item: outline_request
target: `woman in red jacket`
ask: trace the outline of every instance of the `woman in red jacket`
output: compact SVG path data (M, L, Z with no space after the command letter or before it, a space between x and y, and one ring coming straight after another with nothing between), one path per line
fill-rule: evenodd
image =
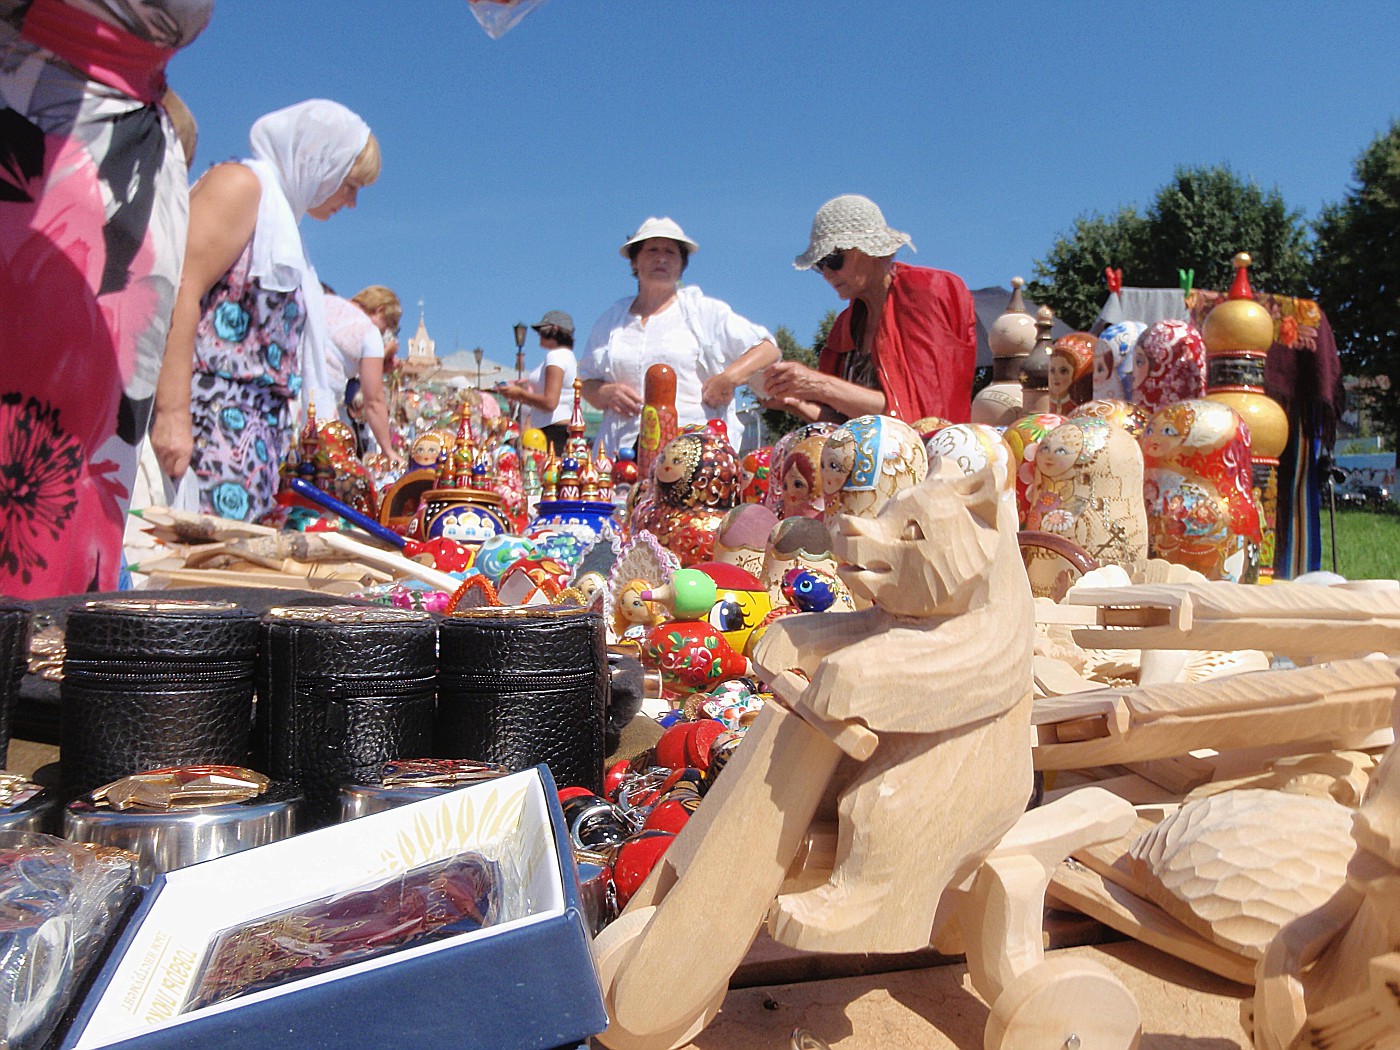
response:
M865 414L882 413L912 422L932 416L959 423L969 419L976 348L974 302L962 280L952 273L894 262L894 254L902 245L913 247L908 235L887 226L879 206L861 195L842 195L821 206L813 222L809 246L794 262L795 269L816 268L848 306L835 321L816 369L786 360L770 367L765 377L766 403L808 420L841 420Z

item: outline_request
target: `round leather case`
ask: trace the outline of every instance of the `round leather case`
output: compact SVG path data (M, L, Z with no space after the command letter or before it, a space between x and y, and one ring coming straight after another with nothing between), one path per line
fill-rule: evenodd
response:
M30 608L22 603L0 601L0 769L5 768L15 709L18 699L20 683L28 665L28 646L30 622Z
M437 625L428 613L382 608L336 606L274 609L263 617L260 638L257 717L254 732L254 767L277 779L296 782L306 794L311 823L330 823L338 815L338 788L347 783L377 783L385 761L432 753Z
M498 762L515 772L545 762L559 787L581 786L600 794L603 782L604 728L610 681L603 623L599 613L552 606L480 608L460 611L440 623L438 715L434 735L438 756Z
M151 768L203 764L247 765L252 726L254 673L257 649L257 616L228 603L143 599L102 599L70 612L61 695L61 771L65 800L114 780Z

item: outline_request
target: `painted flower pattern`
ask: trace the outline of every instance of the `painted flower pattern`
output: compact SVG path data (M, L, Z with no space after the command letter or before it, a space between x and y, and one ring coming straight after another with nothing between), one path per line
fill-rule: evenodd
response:
M50 546L58 540L77 507L76 488L83 464L82 447L75 437L61 429L58 411L32 398L23 399L15 392L0 394L0 569L30 585L36 569L47 569Z

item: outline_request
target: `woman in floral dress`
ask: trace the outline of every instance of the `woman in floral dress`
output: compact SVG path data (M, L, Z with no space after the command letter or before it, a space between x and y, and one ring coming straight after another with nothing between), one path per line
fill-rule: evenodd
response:
M337 400L324 379L327 335L319 280L305 253L298 225L304 214L323 221L344 207L354 207L358 190L377 179L380 163L378 143L360 118L338 103L313 99L267 115L256 121L251 132L252 160L215 165L191 190L188 248L157 393L151 440L162 469L174 479L192 473L202 511L251 522L272 508L280 467L301 406L333 415Z
M184 250L188 195L186 166L173 126L159 103L165 91L164 68L171 55L196 37L208 20L213 0L31 0L0 0L0 566L0 594L36 599L118 586L123 528L141 440L146 430Z

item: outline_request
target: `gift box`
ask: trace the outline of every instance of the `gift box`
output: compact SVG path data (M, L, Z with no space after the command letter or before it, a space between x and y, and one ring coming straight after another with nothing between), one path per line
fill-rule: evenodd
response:
M158 876L111 953L60 1044L66 1050L112 1047L152 1050L183 1048L374 1048L401 1046L542 1050L578 1045L607 1025L566 835L553 782L543 764L529 770ZM502 894L495 923L244 994L200 1008L188 1009L214 945L227 931L389 881L472 850L499 869Z

